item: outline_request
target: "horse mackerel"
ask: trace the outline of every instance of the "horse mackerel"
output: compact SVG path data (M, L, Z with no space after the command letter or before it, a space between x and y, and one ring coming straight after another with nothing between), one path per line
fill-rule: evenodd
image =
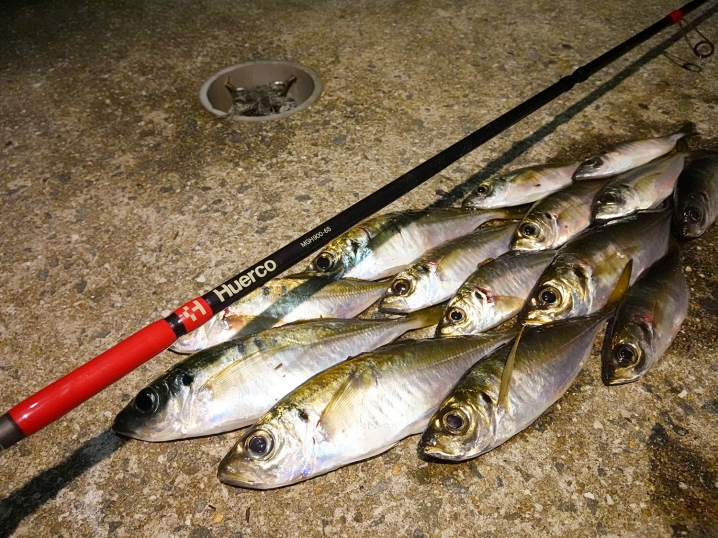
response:
M495 219L522 218L526 209L504 208L482 211L469 211L457 208L442 208L395 212L370 218L329 243L311 262L310 269L335 277L354 278L372 280L395 275L424 252L444 242L471 232L485 222Z
M322 318L351 318L362 312L383 295L389 283L364 281L353 279L336 279L313 273L298 273L287 277L273 279L216 315L196 330L179 338L169 349L178 353L192 353L235 338L252 334L276 326L295 321Z
M671 210L640 212L633 216L615 220L585 231L562 247L539 279L524 309L518 317L523 324L538 324L591 314L603 308L629 259L633 261L632 282L645 270L669 250Z
M673 247L669 253L651 266L625 294L606 332L602 350L602 379L605 385L615 385L635 382L646 374L651 367L661 358L678 333L688 311L690 293L682 268L680 251L678 247Z
M220 433L249 425L286 394L317 373L347 358L388 343L408 331L436 324L443 309L434 307L398 319L325 319L293 323L264 331L254 336L213 346L182 361L142 390L118 415L113 426L116 432L145 441L164 441Z
M509 249L510 241L516 226L516 222L510 222L491 227L483 227L469 234L446 242L426 252L395 277L378 306L381 311L392 313L405 313L447 300L476 268L488 259L498 257Z
M249 429L220 463L218 475L221 481L233 485L258 489L269 489L302 481L351 463L382 453L407 436L421 432L446 393L469 367L488 353L511 340L517 331L498 334L398 342L341 363L315 376L286 396Z

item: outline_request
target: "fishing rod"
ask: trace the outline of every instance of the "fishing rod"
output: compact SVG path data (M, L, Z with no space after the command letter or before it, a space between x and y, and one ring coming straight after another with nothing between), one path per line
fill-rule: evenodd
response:
M181 336L199 327L219 312L295 264L360 222L423 183L459 159L574 87L661 31L676 23L709 0L693 0L560 80L356 203L205 294L186 303L164 318L150 324L78 368L19 403L0 417L0 449L6 449L51 423L166 349Z

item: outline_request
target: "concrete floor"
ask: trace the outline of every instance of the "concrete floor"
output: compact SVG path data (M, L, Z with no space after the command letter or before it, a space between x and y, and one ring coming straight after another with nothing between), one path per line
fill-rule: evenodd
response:
M675 1L634 2L595 0L590 6L568 0L370 2L102 1L37 1L0 6L0 224L0 412L329 217L678 7ZM673 347L643 382L609 389L601 385L598 360L591 361L567 395L527 430L485 457L457 465L429 464L415 457L416 438L407 439L388 453L295 486L266 492L237 489L219 484L215 468L238 434L161 444L121 440L108 429L115 414L146 383L178 359L166 352L52 425L0 455L0 536L176 536L180 537L373 536L558 536L718 536L718 226L685 247L686 272L693 295L689 316ZM702 61L702 73L686 72L660 54L690 55L676 28L666 31L454 165L394 205L395 209L454 204L476 180L505 167L584 158L606 143L670 133L688 120L701 135L691 140L691 147L718 149L718 58ZM248 124L218 120L202 109L197 94L204 79L228 65L256 59L287 59L315 68L325 83L325 93L308 109L282 121ZM703 17L703 32L718 40L715 1L690 18Z

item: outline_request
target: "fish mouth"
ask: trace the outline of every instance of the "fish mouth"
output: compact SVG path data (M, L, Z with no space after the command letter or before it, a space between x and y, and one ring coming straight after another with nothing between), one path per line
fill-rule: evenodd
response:
M225 456L218 466L217 477L221 482L229 485L254 489L268 489L267 483L262 483L256 473L246 466L243 458L238 458L234 453L234 449L230 453Z
M456 454L448 452L446 450L439 447L428 444L424 445L420 445L418 449L419 455L438 460L461 461L465 458L463 454Z
M157 438L144 434L141 428L133 427L131 423L133 421L128 421L123 418L122 413L115 418L111 429L118 435L123 437L130 438L142 441L153 442L158 440Z
M202 350L208 346L208 340L205 326L203 326L190 333L180 337L169 348L170 351L180 354L190 354Z
M380 311L393 314L403 314L411 311L411 310L405 298L401 296L387 295L379 303L378 307Z
M602 374L602 381L605 386L615 386L633 383L639 379L641 375L636 375L629 377L614 377L613 373L609 372Z
M554 322L561 319L557 312L540 309L535 309L527 312L524 316L520 316L519 321L522 326L536 326Z

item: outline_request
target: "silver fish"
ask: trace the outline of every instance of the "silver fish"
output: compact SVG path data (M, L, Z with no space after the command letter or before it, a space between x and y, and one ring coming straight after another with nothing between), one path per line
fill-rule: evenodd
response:
M511 249L524 251L529 250L548 250L558 248L577 235L591 224L592 216L592 206L595 197L609 179L600 180L577 182L566 188L550 195L534 204L519 225L512 241Z
M626 142L606 148L596 155L584 161L578 168L574 174L574 180L595 179L609 177L642 165L667 153L674 149L677 141L687 135L684 131L669 136Z
M481 266L467 279L447 305L445 313L437 327L437 336L454 336L480 333L499 325L520 312L536 282L557 253L553 249L533 252L509 252Z
M661 358L679 332L681 325L687 314L689 303L689 289L682 269L680 251L674 247L667 255L653 264L625 294L612 321L607 329L602 351L602 378L605 385L615 385L634 382L646 374L649 369Z
M485 227L466 235L446 242L426 252L395 277L378 306L381 311L392 313L406 313L435 304L440 303L450 298L477 266L490 258L494 258L508 251L511 238L516 227L516 222L511 222L493 227Z
M579 163L573 163L566 165L543 165L533 166L516 170L507 174L494 176L481 182L463 202L462 207L469 209L482 209L512 206L534 202L552 193L571 185L573 172L577 169Z
M498 446L527 427L564 394L573 382L590 355L594 339L605 321L605 313L568 320L558 323L526 328L518 344L506 405L500 405L500 386L510 351L507 347L501 348L473 366L465 373L441 404L431 420L419 443L419 453L434 458L457 461L473 458Z
M515 336L515 332L495 335L481 335L456 338L398 342L336 365L315 376L286 396L250 428L220 463L218 476L221 481L233 485L257 489L269 489L302 481L351 463L382 453L407 436L421 432L446 393L468 367L499 346L509 341Z
M685 238L696 238L702 235L713 223L718 215L718 155L714 154L697 158L688 164L681 174L678 180L675 193L675 211L674 220L678 233Z
M502 209L476 212L453 208L441 208L398 212L377 216L367 220L331 242L313 259L310 269L336 277L356 278L370 280L393 276L426 251L446 241L469 233L485 222L495 219L521 218L526 210Z
M237 337L249 335L276 326L295 321L323 318L350 318L359 314L380 298L388 286L388 282L374 282L351 279L336 279L323 275L308 273L298 273L287 277L273 279L216 315L199 328L179 338L169 349L178 353L192 353Z
M254 336L221 344L191 356L173 367L142 390L116 417L113 428L117 433L146 441L165 441L220 433L250 425L282 397L315 374L350 357L388 343L408 331L436 324L443 309L433 308L421 311L404 318L388 320L352 319L348 320L327 319L293 323L264 331Z
M679 175L683 167L685 158L687 154L679 152L656 159L646 164L611 178L596 197L593 209L593 218L597 220L604 220L627 216L639 210L656 208L666 199L672 195Z
M629 260L633 260L633 282L647 268L667 253L670 236L670 210L641 212L633 216L609 222L594 228L590 228L563 246L540 278L519 318L525 324L541 324L569 318L588 315L598 311L604 306L622 271Z

